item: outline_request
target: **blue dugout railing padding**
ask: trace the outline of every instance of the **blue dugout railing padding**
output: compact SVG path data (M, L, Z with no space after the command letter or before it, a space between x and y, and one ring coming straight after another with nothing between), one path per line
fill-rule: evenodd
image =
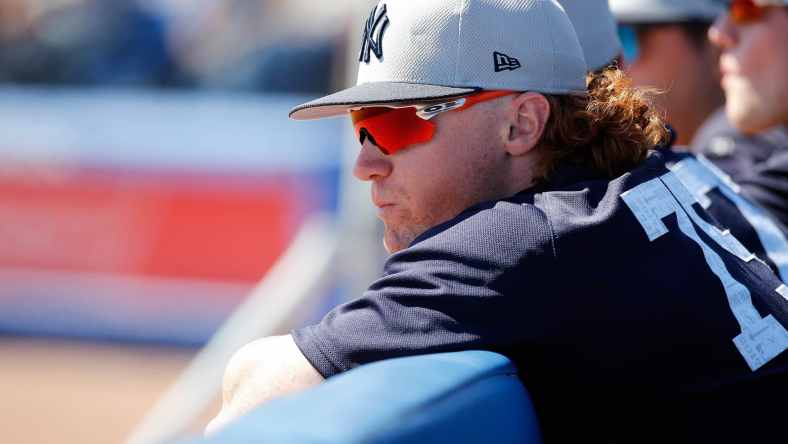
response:
M530 444L541 442L536 417L526 390L517 377L514 365L505 356L485 351L468 351L393 359L363 366L329 379L318 387L303 393L273 401L250 413L209 438L193 441L189 444L303 443L348 444L388 444L425 443L437 444L508 443Z

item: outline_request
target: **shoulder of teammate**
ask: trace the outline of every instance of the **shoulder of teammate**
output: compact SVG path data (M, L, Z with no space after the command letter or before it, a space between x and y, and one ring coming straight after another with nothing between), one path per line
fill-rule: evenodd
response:
M698 132L691 146L691 151L703 155L736 181L740 180L751 173L753 169L788 147L788 131L784 128L779 128L755 135L743 134L732 126L726 116L723 109L716 112L707 120Z
M706 119L697 131L691 143L692 152L699 153L706 153L710 151L714 151L712 147L712 141L720 137L731 137L737 135L738 131L730 124L726 116L724 108L719 108Z

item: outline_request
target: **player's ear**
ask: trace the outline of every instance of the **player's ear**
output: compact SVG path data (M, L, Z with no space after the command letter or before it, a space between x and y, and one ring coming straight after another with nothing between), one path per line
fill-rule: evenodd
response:
M514 98L509 104L507 115L509 130L505 143L505 149L511 156L520 156L531 152L538 144L541 139L551 112L549 102L542 94L531 92L525 92Z

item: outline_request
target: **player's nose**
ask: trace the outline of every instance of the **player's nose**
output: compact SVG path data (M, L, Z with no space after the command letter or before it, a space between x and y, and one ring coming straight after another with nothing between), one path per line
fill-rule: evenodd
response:
M733 47L736 45L738 38L738 33L735 24L733 23L729 14L726 13L719 16L712 26L709 28L708 37L711 42L722 49L728 49Z
M367 138L363 143L355 163L353 172L356 178L363 181L370 181L382 179L390 175L392 170L391 158L384 154Z

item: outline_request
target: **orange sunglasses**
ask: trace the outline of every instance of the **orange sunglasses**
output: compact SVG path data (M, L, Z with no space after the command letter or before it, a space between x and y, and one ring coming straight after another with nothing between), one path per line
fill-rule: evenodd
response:
M351 111L351 117L356 134L361 144L368 138L382 152L387 155L391 155L412 145L427 142L433 138L435 131L435 123L430 120L443 112L465 110L479 103L508 95L515 94L515 91L487 91L455 99L446 102L411 105L404 107L370 107Z
M728 9L731 20L737 24L745 24L754 22L760 20L764 15L767 9L774 6L781 6L785 5L782 0L778 1L762 0L757 2L754 0L730 0Z

